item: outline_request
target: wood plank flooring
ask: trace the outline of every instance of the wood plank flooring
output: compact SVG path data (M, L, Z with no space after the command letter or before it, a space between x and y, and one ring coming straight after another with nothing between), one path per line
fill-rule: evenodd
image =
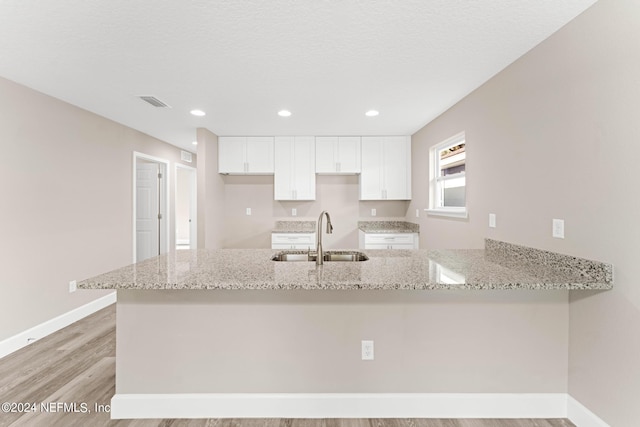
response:
M36 426L157 427L576 427L567 419L240 419L150 420L110 420L108 412L95 412L95 405L109 405L115 390L115 305L112 305L24 348L0 360L0 402L35 402L38 407L38 412L0 412L0 427ZM77 403L76 412L61 411L41 412L40 402ZM88 412L83 412L82 402L86 403Z

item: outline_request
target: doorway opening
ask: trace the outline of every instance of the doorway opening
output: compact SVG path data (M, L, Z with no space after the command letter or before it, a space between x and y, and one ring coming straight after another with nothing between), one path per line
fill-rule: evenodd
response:
M168 173L169 161L140 153L134 151L133 169L133 263L168 252L169 248L169 225L168 204L169 198Z
M197 177L195 168L179 164L176 164L175 215L176 245L176 249L197 249L197 208L196 204L197 194Z

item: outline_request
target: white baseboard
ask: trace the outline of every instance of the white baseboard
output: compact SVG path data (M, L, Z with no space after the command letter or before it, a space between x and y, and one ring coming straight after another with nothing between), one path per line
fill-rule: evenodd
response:
M262 393L202 394L116 394L111 401L111 419L153 418L158 419L193 418L567 418L567 395L563 393L519 394L488 394L480 393L458 394L388 393L329 393L325 394L307 393Z
M567 418L571 421L578 427L610 427L609 425L570 395L569 394L567 401Z
M0 358L4 357L42 338L67 326L103 308L116 302L116 291L98 299L42 323L0 342Z

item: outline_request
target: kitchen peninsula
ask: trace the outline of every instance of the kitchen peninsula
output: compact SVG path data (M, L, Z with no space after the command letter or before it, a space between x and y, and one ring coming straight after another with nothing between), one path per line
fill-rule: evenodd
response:
M550 400L545 415L562 416L553 410L561 384L553 372L541 372L539 367L566 356L566 350L560 345L565 339L562 324L558 328L558 336L541 336L536 329L555 318L540 315L540 305L562 315L563 306L557 303L567 292L602 291L613 287L611 265L487 239L485 250L363 250L369 259L361 262L327 262L321 267L312 262L280 262L271 260L277 249L177 251L80 282L80 289L118 289L117 325L116 394L112 401L112 418L251 417L338 417L431 416L444 407L429 396L450 392L474 393L467 380L482 381L497 393L512 392L497 380L503 377L521 378L519 393L537 393ZM500 339L505 322L519 322L501 309L503 301L518 302L530 321L514 325L530 336L530 347L509 349L515 363L496 362L495 367L473 357L478 325L492 315L490 333ZM487 308L471 309L459 323L443 322L448 306L472 302L485 304ZM376 339L375 361L360 360L360 340ZM455 369L446 366L445 360L456 360L456 353L465 356L466 364L454 363ZM537 373L533 376L522 370L522 363Z

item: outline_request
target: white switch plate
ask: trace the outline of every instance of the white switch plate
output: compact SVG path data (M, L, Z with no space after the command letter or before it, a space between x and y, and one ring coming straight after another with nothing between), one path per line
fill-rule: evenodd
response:
M251 208L246 208L246 215L249 216L252 214Z
M562 219L553 219L552 226L552 236L555 238L559 238L564 239L564 220Z
M374 216L374 218L377 214L377 212L375 208L372 208L371 211L371 216Z
M496 214L490 213L489 216L489 227L492 228L496 228Z
M69 293L72 293L76 291L77 289L77 284L75 280L73 280L69 282Z
M296 208L292 208L291 213L291 214L293 217L297 216L297 210Z
M419 217L419 209L416 209L415 214L416 217Z
M361 354L362 360L374 360L374 341L372 340L362 340L361 343Z

